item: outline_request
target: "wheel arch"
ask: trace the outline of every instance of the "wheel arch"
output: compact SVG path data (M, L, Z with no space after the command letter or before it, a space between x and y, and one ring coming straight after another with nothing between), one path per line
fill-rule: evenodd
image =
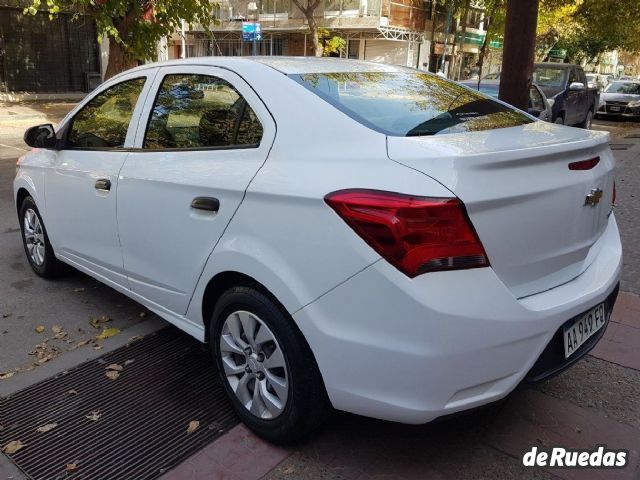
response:
M16 209L18 214L20 213L20 209L23 202L26 197L31 196L32 196L30 192L24 187L19 187L19 188L16 193Z
M254 278L246 274L236 271L224 271L218 273L209 280L204 290L202 301L202 315L205 332L205 342L208 343L210 338L210 318L221 295L226 291L236 286L250 286L260 291L271 299L285 312L290 313L284 306L268 288Z

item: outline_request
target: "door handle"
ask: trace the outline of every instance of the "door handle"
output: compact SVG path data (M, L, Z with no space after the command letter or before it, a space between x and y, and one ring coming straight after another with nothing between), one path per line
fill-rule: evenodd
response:
M209 197L195 197L191 203L191 208L201 210L213 212L218 212L220 206L220 202L217 198Z
M111 181L108 179L97 179L95 183L95 189L97 190L106 191L110 191L111 185Z

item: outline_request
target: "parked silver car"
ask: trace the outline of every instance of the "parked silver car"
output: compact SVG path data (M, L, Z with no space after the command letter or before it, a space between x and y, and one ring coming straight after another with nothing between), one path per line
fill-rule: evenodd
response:
M640 118L640 81L614 81L608 85L604 91L600 96L600 103L597 111L597 115L608 116L621 116L635 118Z

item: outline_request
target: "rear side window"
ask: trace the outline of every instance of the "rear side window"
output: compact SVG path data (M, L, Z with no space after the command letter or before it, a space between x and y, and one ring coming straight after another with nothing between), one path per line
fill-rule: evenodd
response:
M361 123L373 129L392 136L417 136L496 129L531 123L531 119L522 112L497 102L477 92L431 74L409 71L397 73L358 72L290 75L291 77L328 102Z
M157 95L149 121L144 141L143 148L148 149L220 148L236 146L255 147L259 145L263 131L262 125L248 103L233 86L224 80L216 77L203 75L173 74L165 77Z
M545 110L545 105L542 96L536 87L532 86L530 88L530 107L536 110L540 111Z
M136 104L145 82L145 78L138 78L117 84L94 97L73 118L67 139L67 146L71 148L86 149L122 148L124 145L130 121Z

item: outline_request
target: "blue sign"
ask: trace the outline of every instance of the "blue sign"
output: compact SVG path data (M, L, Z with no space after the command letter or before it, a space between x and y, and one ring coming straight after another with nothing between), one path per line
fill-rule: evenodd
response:
M260 41L262 38L261 28L261 24L257 22L242 22L242 39L247 42Z

